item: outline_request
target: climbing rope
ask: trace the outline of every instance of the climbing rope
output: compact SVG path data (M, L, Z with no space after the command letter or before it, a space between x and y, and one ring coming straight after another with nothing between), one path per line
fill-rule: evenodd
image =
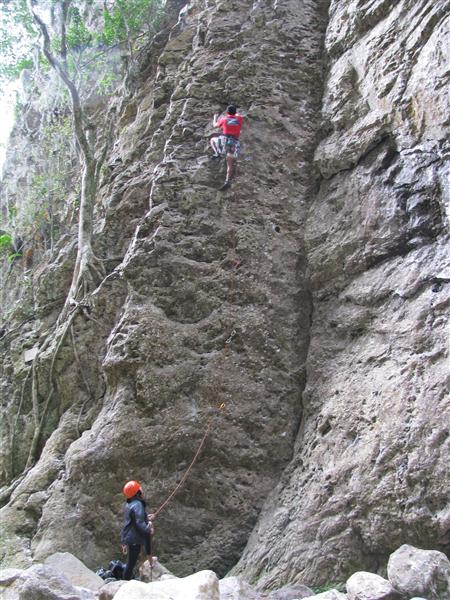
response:
M179 482L173 490L160 506L152 513L154 519L167 506L187 479L201 452L206 442L208 436L212 427L213 421L217 413L213 413L208 420L204 434L200 442L196 452L191 462ZM232 261L231 269L234 273L241 265L241 259L236 253L237 239L234 237L231 249L234 255ZM233 339L237 334L236 330L233 328L228 337L225 341L223 351L225 356L228 355L230 346ZM235 279L233 274L230 284L229 291L229 299L230 303L233 303L235 298ZM223 401L217 408L218 411L222 411L225 407L225 403Z
M192 460L180 481L173 490L163 503L153 512L153 519L155 519L160 512L168 505L171 500L182 486L188 477L190 472L191 471L199 456L209 434L212 426L213 420L216 414L212 414L208 420L206 429L195 454ZM218 411L225 409L225 405L223 402L218 406Z
M198 459L205 444L212 427L214 419L217 415L215 411L209 418L203 435L191 462L184 473L181 479L172 491L160 506L156 510L152 512L152 520L155 520L158 515L164 510L188 478L191 471ZM237 240L233 239L234 243L231 249L234 255L232 261L231 270L235 271L239 269L241 265L241 260L236 252ZM228 357L231 343L237 334L237 330L233 328L224 343L223 353L224 357ZM234 303L236 288L234 274L230 282L229 293L229 299L230 303ZM153 581L153 562L151 558L150 563L150 581ZM225 403L221 402L217 409L218 412L225 410ZM152 536L153 544L153 552L154 550L154 540L155 536L153 532ZM218 384L216 384L216 394L218 394Z

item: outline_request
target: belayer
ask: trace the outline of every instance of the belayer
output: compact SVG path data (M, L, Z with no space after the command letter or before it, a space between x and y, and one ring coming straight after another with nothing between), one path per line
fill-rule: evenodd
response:
M218 127L222 129L222 135L215 136L209 141L214 152L213 158L217 158L226 155L227 163L227 170L225 182L220 189L225 190L229 188L234 174L235 166L235 161L239 155L241 147L239 140L241 129L243 122L243 116L237 113L236 107L230 104L227 108L227 114L219 118L219 114L215 114L213 120L213 126Z
M153 534L153 527L149 517L146 511L146 504L141 485L136 481L128 481L123 488L123 493L127 499L124 508L124 524L121 535L122 549L127 555L127 562L123 575L123 579L130 580L139 557L142 548L143 546L151 567L157 559L152 556L152 547L151 538Z

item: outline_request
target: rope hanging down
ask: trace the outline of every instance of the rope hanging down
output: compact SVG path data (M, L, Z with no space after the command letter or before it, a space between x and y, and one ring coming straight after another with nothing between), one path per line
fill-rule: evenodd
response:
M192 460L180 481L166 499L152 514L153 520L166 507L187 479L191 470L196 462L204 446L211 429L214 418L217 414L212 414L209 419L203 436ZM241 265L241 260L236 252L237 240L234 233L233 245L231 249L234 255L231 265L231 272L235 271L239 269ZM232 329L230 336L225 341L223 350L225 355L228 354L230 345L233 339L237 334L236 330ZM233 303L235 294L235 280L232 276L229 291L229 299L231 303ZM217 408L218 411L224 410L226 404L222 402Z
M189 475L190 472L197 460L199 456L209 434L212 426L213 420L216 415L214 414L209 418L205 432L202 438L195 454L192 460L180 481L171 493L161 505L153 513L153 519L155 519L160 512L166 507L184 483ZM225 408L225 404L222 402L218 408L219 412Z

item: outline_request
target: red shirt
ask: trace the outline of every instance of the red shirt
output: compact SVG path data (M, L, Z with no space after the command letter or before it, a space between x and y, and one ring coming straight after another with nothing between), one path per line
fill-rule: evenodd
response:
M217 123L217 126L222 128L222 133L225 135L231 135L235 137L235 138L239 138L241 129L243 122L243 116L236 114L234 115L228 114L220 118Z

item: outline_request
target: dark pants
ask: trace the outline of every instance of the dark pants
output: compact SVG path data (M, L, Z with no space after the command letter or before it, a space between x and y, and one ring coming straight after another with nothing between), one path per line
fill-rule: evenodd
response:
M133 571L135 567L138 560L141 549L141 545L127 545L127 561L123 576L123 579L128 580L132 578Z
M127 561L123 576L123 580L131 580L133 573L133 571L137 563L142 546L141 544L133 545L127 544ZM151 555L151 545L150 536L148 536L148 540L146 540L144 545L147 556Z

